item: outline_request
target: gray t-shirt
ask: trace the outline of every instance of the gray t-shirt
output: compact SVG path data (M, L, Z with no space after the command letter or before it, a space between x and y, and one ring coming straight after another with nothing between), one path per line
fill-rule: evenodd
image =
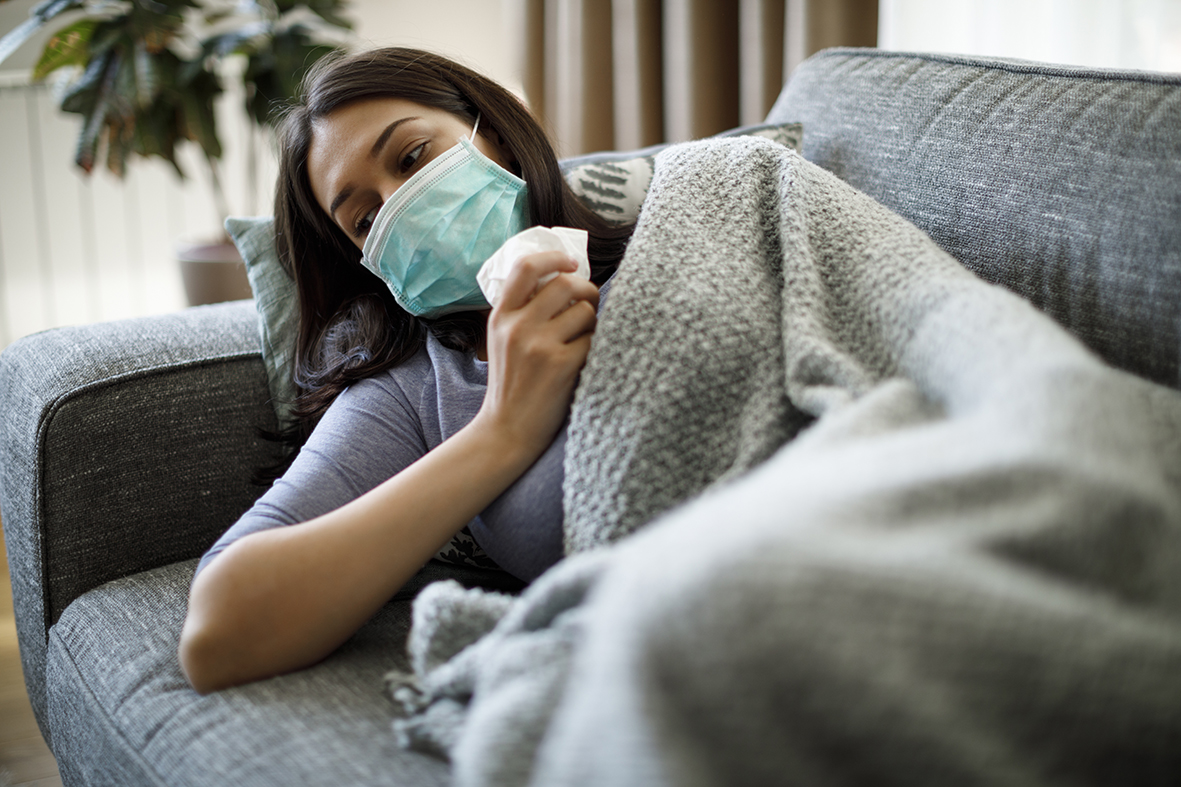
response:
M350 386L331 405L287 472L222 536L200 561L198 572L231 543L253 532L304 522L342 506L389 479L469 423L481 406L487 385L487 364L471 355L448 349L430 334L424 347L410 360L386 372ZM562 491L565 427L532 467L467 526L486 554L501 568L529 582L562 557Z

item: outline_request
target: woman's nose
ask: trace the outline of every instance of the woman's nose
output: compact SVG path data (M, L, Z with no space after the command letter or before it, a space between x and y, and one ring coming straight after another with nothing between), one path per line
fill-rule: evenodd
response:
M393 197L401 185L401 181L396 181L391 178L384 178L379 185L377 190L382 200L383 204Z

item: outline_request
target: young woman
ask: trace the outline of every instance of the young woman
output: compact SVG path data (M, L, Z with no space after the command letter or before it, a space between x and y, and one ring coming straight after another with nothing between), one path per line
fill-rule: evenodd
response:
M294 375L301 391L293 442L304 445L286 472L203 558L194 581L179 650L180 662L193 688L205 692L301 668L324 658L349 637L465 525L492 560L527 581L561 558L563 424L577 377L588 354L601 285L619 262L632 228L610 226L579 201L565 184L544 131L517 99L495 83L443 57L410 49L383 49L335 60L310 75L302 102L290 110L280 128L281 158L275 215L277 249L297 285L301 309ZM570 276L576 265L560 252L523 257L510 277L499 305L491 311L473 290L478 264L516 231L532 224L587 229L593 281Z

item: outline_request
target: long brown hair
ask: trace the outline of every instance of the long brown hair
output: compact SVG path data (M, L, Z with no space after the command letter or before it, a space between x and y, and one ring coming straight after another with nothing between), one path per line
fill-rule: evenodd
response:
M275 205L275 238L279 259L297 283L300 316L294 366L294 378L300 392L295 409L297 422L285 432L285 441L298 448L335 397L353 382L379 373L409 359L422 347L429 329L446 347L473 352L484 342L485 316L475 311L429 320L412 316L397 305L385 284L360 264L361 252L319 206L311 189L306 164L315 121L348 104L372 98L398 98L447 111L471 123L479 114L481 127L495 131L515 157L527 186L531 225L576 227L588 230L592 280L600 284L616 269L633 228L606 223L574 195L562 177L553 148L538 122L514 95L489 79L440 55L407 48L383 48L323 61L305 79L301 100L286 110L279 125L280 165Z

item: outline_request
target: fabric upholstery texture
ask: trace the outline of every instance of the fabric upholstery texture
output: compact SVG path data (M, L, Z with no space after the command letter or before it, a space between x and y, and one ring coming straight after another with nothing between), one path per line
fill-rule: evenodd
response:
M435 758L399 750L389 728L395 707L382 691L382 673L399 664L409 623L409 601L425 583L445 577L515 588L498 572L469 571L461 574L433 562L328 660L303 671L201 697L192 692L179 669L176 653L189 584L197 561L185 561L117 580L78 598L51 631L48 666L50 719L54 729L71 731L56 740L54 748L66 783L126 785L157 784L172 787L228 785L442 785L448 783L448 767Z
M45 648L49 628L78 595L110 579L199 555L263 490L250 484L251 472L274 457L254 429L274 427L274 417L266 401L266 380L259 357L254 309L248 301L186 310L176 314L49 331L15 341L0 357L0 479L0 492L22 663L30 701L46 736L44 682Z
M802 154L907 218L978 275L1015 291L1058 320L1112 364L1173 387L1181 387L1181 135L1181 76L1048 66L1026 62L834 48L815 56L797 68L768 116L768 121L800 121L806 128Z

